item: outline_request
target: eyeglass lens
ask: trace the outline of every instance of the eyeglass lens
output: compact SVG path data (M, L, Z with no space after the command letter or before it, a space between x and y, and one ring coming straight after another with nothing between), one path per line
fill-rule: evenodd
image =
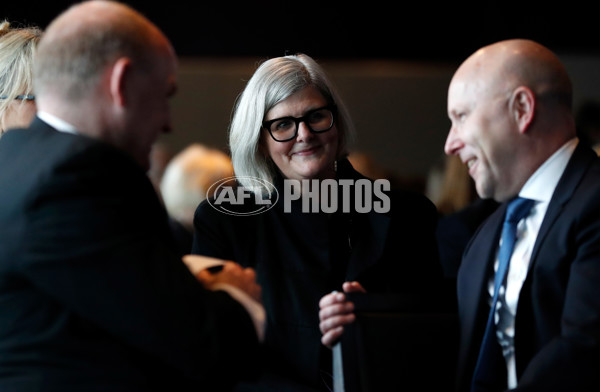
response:
M35 100L35 96L33 95L27 94L25 95L18 95L13 99L20 100L24 100L31 101ZM0 95L0 99L7 99L10 98L6 95Z
M330 108L322 108L309 112L304 116L299 118L289 117L280 118L268 123L268 129L274 139L278 141L285 141L290 140L296 136L300 121L306 124L310 131L317 133L326 131L332 128L334 120L334 116Z

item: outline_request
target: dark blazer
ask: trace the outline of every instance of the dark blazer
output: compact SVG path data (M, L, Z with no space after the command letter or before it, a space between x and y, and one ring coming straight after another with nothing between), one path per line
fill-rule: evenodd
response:
M263 290L263 299L267 312L266 350L267 372L260 390L285 391L329 390L325 386L331 382L331 352L320 343L318 311L320 298L333 290L341 290L342 282L357 280L371 293L423 293L427 295L439 287L441 273L434 236L436 213L434 205L421 195L396 191L391 193L391 209L389 213L350 213L344 214L302 213L300 203L292 203L292 213L284 213L284 203L281 199L267 212L250 216L229 215L216 210L206 201L201 204L195 214L195 234L193 253L233 260L245 266L254 267ZM338 164L339 178L364 179L346 160ZM246 212L255 210L255 201L247 199L244 205L228 205L229 211Z
M575 151L551 199L533 250L528 274L520 293L515 323L515 351L519 390L544 391L600 391L600 244L600 162L591 149L580 145ZM461 327L461 341L458 374L459 391L468 391L484 331L489 307L487 303L486 286L493 269L493 261L506 208L505 202L480 228L467 249L458 275L458 296Z
M251 319L242 306L225 293L205 291L182 263L170 234L166 213L143 170L127 155L111 146L88 137L58 132L36 118L29 129L8 131L0 140L0 391L222 391L252 368L250 359L258 350L257 338Z

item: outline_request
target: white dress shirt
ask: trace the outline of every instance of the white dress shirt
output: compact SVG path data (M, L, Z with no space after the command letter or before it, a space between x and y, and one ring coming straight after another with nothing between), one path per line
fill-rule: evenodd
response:
M519 193L520 197L536 200L529 214L518 223L516 243L511 258L505 284L500 287L495 317L497 336L507 364L508 382L509 389L516 388L517 382L515 360L514 335L515 318L520 291L528 273L531 255L543 220L555 189L578 143L578 138L573 138L565 144L541 165L525 184ZM488 283L488 289L490 304L494 288L494 279L493 275ZM497 254L493 270L497 271L498 265L498 259Z
M47 112L38 111L36 115L40 119L59 131L68 133L77 134L77 130L74 126L59 118Z

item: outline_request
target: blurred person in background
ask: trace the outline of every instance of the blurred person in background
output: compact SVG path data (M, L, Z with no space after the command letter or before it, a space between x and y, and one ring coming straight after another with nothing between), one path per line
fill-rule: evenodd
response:
M33 64L35 51L42 34L42 30L36 27L12 28L9 21L1 21L0 26L0 136L10 128L23 127L29 125L36 112L35 97L33 91Z
M436 235L440 260L448 285L454 285L465 247L481 224L498 207L498 202L490 198L480 198L477 193L473 179L469 176L468 169L456 155L445 156L444 164L441 169L435 168L430 175L430 180L440 181L439 191L429 194L436 205L439 215L439 219L436 231ZM441 173L437 180L438 169Z
M173 232L183 255L190 254L192 246L193 226L194 213L199 204L208 197L212 197L219 181L233 177L234 172L230 157L222 151L204 146L196 143L187 147L170 160L165 169L160 185L161 195L169 216Z

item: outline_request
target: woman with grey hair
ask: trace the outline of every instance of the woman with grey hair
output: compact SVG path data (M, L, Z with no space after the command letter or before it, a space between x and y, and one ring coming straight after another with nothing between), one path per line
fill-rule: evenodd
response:
M433 235L436 217L435 206L423 196L389 189L389 183L384 180L371 180L356 172L346 158L353 133L352 123L345 106L321 66L307 55L300 54L269 59L260 65L237 100L230 128L229 140L234 170L239 185L235 190L215 183L216 194L199 205L195 215L193 253L228 260L255 268L267 314L264 370L256 384L240 386L240 390L279 391L328 391L331 387L331 351L321 343L318 311L320 298L334 290L343 290L344 282L362 290L384 293L421 291L435 285L441 274Z
M245 177L258 178L267 183L273 183L279 168L273 165L272 158L259 149L261 141L265 136L263 123L266 114L272 108L309 85L318 93L328 109L327 116L335 116L336 149L330 153L329 169L333 169L335 161L348 155L347 146L354 136L354 128L345 106L321 67L310 56L300 55L281 57L264 62L256 71L238 100L235 113L230 128L230 145L235 172L243 185L251 188L253 184L246 182ZM266 187L265 191L272 191Z
M0 25L0 137L7 129L27 126L36 114L35 98L33 94L32 74L34 53L42 34L41 30L36 27L12 28L9 21L2 21Z

